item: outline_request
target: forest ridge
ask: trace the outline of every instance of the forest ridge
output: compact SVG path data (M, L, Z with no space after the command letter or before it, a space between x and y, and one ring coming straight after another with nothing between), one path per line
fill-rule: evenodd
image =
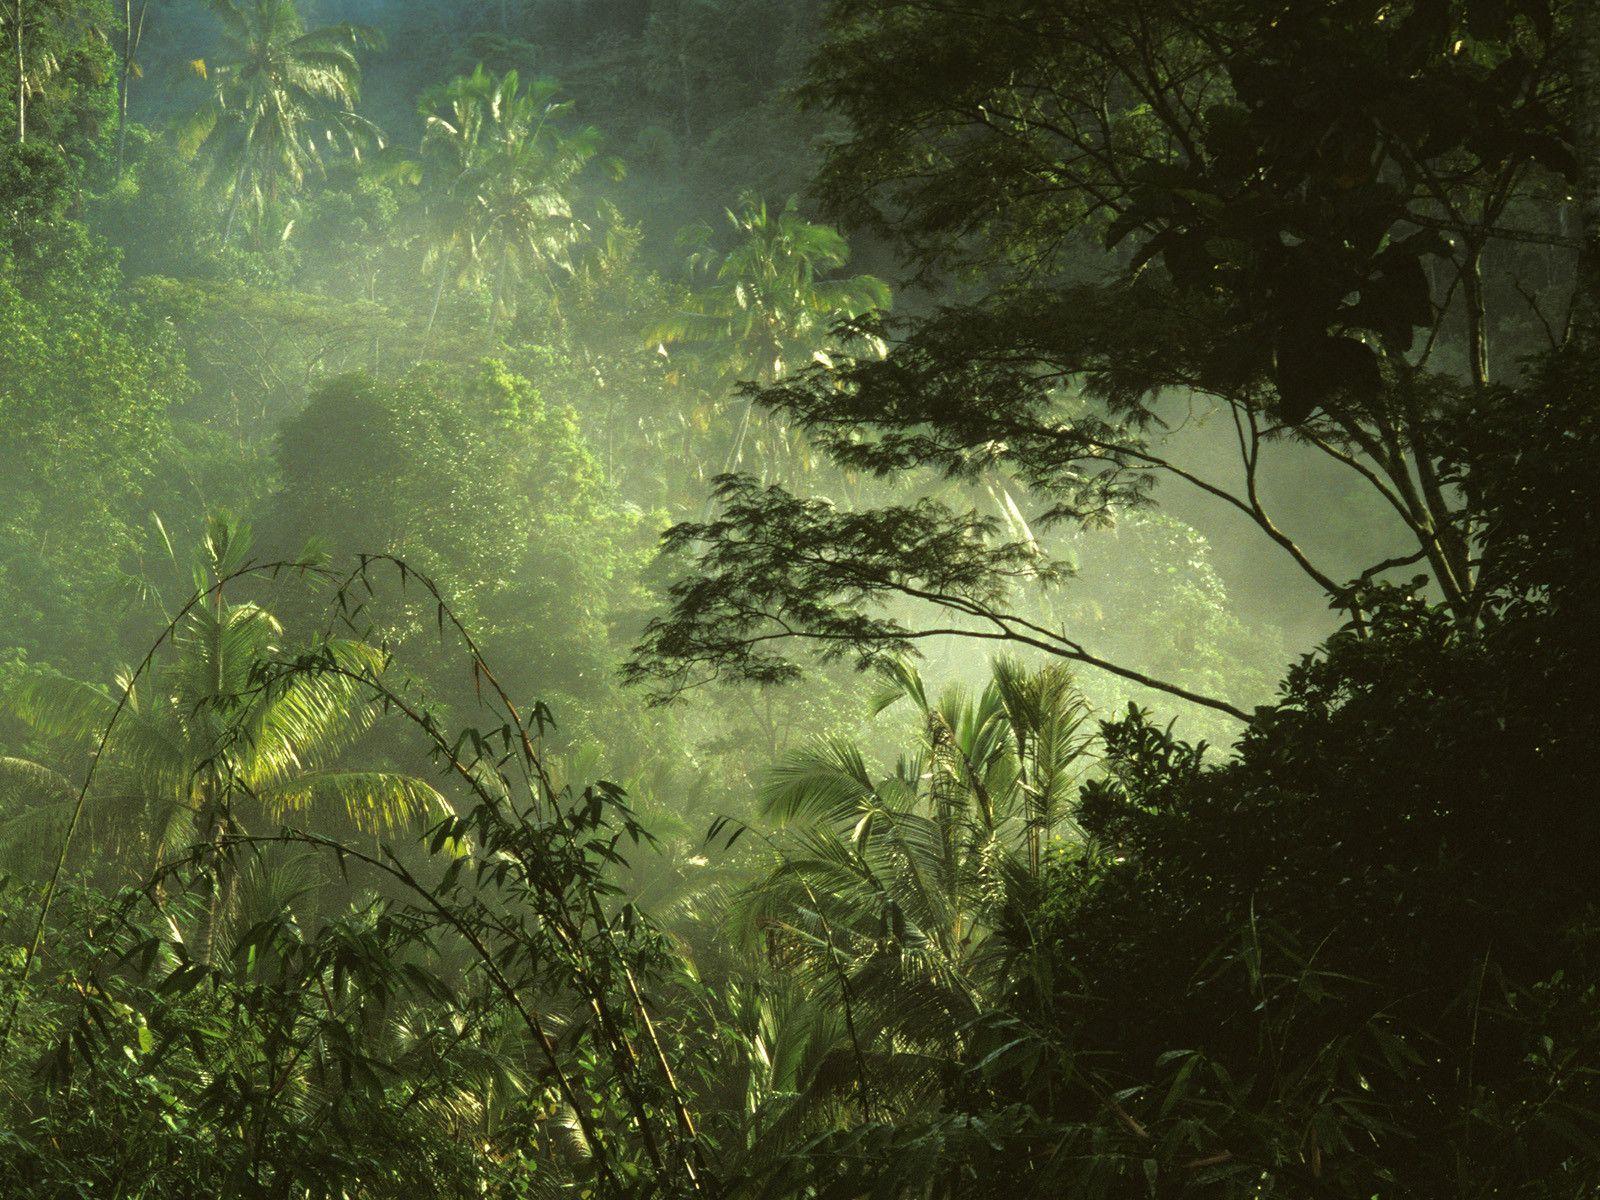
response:
M1600 1195L1599 645L1600 638L1600 3L1563 0L0 0L0 1193L28 1200L533 1200L795 1200L1571 1198Z

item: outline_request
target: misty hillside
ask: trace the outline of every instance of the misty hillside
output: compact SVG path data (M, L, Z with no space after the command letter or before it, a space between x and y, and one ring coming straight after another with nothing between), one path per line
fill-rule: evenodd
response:
M0 1196L29 1200L1135 1200L1591 1200L1600 1194L1600 958L1596 595L1600 595L1600 3L1539 0L0 0Z

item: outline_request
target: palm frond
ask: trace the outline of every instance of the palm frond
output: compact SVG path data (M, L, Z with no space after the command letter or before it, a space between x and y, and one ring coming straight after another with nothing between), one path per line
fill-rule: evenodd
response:
M424 818L448 815L452 810L446 798L428 783L405 775L370 771L311 771L258 791L255 796L279 820L315 809L331 808L340 810L362 831L375 834L402 829Z
M59 676L41 674L24 678L8 689L4 697L5 707L10 714L44 738L83 750L92 748L109 724L118 704L105 688Z
M170 709L146 707L139 691L126 680L118 681L128 694L119 711L119 699L103 687L59 676L35 675L13 686L5 698L5 709L69 758L79 758L87 768L88 756L100 751L121 769L140 772L153 789L169 794L186 788L194 764L191 750L173 720Z
M763 786L765 812L787 823L776 841L777 863L730 906L729 931L744 944L763 947L775 965L835 1005L849 995L876 1073L894 1075L904 1097L935 1084L987 996L1014 984L1013 971L1026 970L1032 915L1039 905L1040 849L1063 815L1088 751L1087 713L1068 673L1001 661L984 689L949 688L931 699L913 666L891 666L882 705L910 698L923 718L916 741L890 777L873 780L861 749L845 739L820 742L785 760Z
M68 776L52 767L23 758L0 756L0 799L7 801L6 808L13 811L17 808L53 803L70 803L76 800L80 788Z
M799 823L817 820L842 820L860 815L860 809L873 794L873 783L859 748L845 738L824 738L786 756L766 775L759 794L763 812L769 817L783 823Z
M356 741L377 716L370 700L370 683L386 665L382 652L366 644L348 640L336 640L321 647L310 659L293 663L289 669L274 673L264 658L257 658L254 667L269 669L250 698L250 710L243 715L230 738L244 749L246 783L255 789L269 787L329 761Z

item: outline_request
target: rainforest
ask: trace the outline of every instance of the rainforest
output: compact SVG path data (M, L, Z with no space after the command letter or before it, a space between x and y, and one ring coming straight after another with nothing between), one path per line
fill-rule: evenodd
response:
M1594 1200L1600 1193L1600 12L1594 0L0 0L0 1197L37 1200Z

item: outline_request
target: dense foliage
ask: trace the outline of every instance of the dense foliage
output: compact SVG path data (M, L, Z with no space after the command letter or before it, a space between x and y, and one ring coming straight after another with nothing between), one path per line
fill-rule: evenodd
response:
M417 0L0 0L0 1055L0 1191L21 1198L745 1197L778 1200L1021 1197L1590 1197L1600 1190L1600 768L1600 639L1600 8L1577 0L1027 0L961 5L935 0Z

